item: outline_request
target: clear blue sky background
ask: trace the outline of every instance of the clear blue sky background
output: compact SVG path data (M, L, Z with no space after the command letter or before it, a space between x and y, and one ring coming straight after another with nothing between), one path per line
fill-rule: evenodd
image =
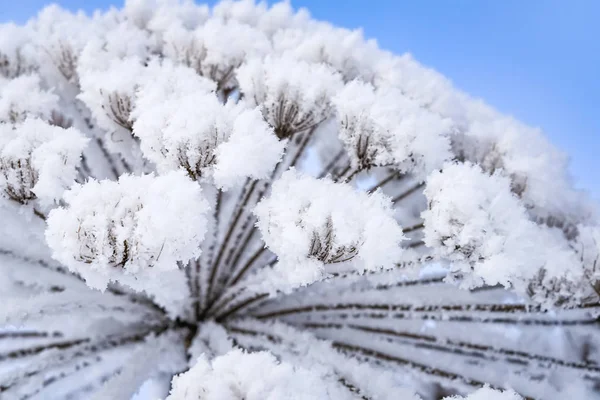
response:
M307 0L291 0L294 7L307 7L314 17L348 28L362 27L367 37L377 39L381 47L399 53L410 52L421 62L436 69L451 79L456 86L531 125L541 127L549 138L572 157L571 171L578 186L589 189L600 200L599 158L600 150L600 0ZM51 0L0 0L0 22L11 20L23 23ZM122 0L57 0L64 8L89 10L123 4Z

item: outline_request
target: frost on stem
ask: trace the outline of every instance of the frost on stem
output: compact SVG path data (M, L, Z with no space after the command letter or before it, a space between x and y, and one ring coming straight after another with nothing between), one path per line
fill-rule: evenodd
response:
M341 88L341 79L335 71L325 65L311 64L289 57L278 58L268 55L264 60L256 59L248 62L237 70L237 76L242 94L246 100L260 107L265 119L274 129L279 138L287 138L299 132L310 129L328 119L333 113L331 98L335 92Z
M324 278L327 266L338 264L342 267L346 265L357 271L374 270L381 268L391 268L400 257L400 242L404 239L401 227L394 220L390 200L378 192L368 195L345 184L340 184L324 179L320 180L298 173L293 169L284 173L281 178L274 183L271 194L255 207L255 212L258 218L257 224L267 247L280 258L275 270L285 275L290 283L297 286L307 284Z
M83 185L75 186L65 194L66 207L53 210L49 216L46 237L54 258L85 279L89 286L104 290L110 281L119 282L122 278L151 270L158 272L176 270L179 263L199 256L201 243L206 231L206 214L209 205L202 196L200 187L179 172L173 172L162 176L145 175L139 177L124 175L117 181L90 181Z
M230 188L248 178L259 179L268 178L273 168L282 156L284 143L279 141L258 110L249 108L245 104L229 101L225 104L220 103L211 88L203 78L191 76L191 70L180 67L175 69L164 68L164 72L174 72L167 81L147 82L141 89L134 114L136 118L133 128L134 134L141 139L141 149L145 156L156 164L159 171L164 172L181 168L194 180L210 179L220 188ZM186 90L176 90L185 85ZM197 91L189 90L197 86Z
M74 128L65 129L50 125L42 120L29 118L22 123L14 125L0 123L0 186L3 196L19 204L26 205L38 199L43 207L54 204L61 196L63 192L73 181L76 175L76 168L79 164L81 153L88 141Z
M166 400L195 400L199 398L206 400L273 400L282 399L297 400L330 399L349 400L354 397L348 392L339 387L334 377L330 377L319 374L319 368L308 369L294 366L290 363L278 361L273 355L267 352L246 353L238 349L234 349L224 355L219 356L210 361L205 356L201 356L187 372L174 377L171 392Z

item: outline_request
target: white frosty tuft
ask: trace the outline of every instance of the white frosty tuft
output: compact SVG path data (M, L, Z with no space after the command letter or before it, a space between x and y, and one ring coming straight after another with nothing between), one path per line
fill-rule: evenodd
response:
M354 269L361 271L393 267L400 257L400 243L403 238L402 228L394 220L390 200L378 192L369 195L355 189L348 185L302 175L293 170L285 172L273 185L272 193L258 204L254 211L258 218L257 225L261 232L267 247L279 256L279 262L275 270L282 274L295 286L311 283L323 277L325 265L348 262L352 263Z
M111 59L105 69L95 68L79 69L81 92L78 97L86 104L91 111L99 126L110 133L120 129L131 129L132 122L130 116L135 99L135 93L144 75L144 67L138 57L131 57L124 59Z
M73 128L65 129L51 125L39 119L29 119L18 125L0 124L0 187L3 196L22 204L26 204L31 200L38 199L45 205L49 205L61 197L63 191L73 183L76 176L76 168L79 164L82 151L88 141L80 132Z
M433 170L440 167L450 156L450 144L447 135L451 129L451 120L443 118L427 110L395 89L383 89L375 90L371 85L358 81L352 81L334 98L340 129L339 135L350 157L352 165L355 169L367 169L374 166L392 166L405 173L412 173L418 178L422 179Z
M297 132L308 129L321 122L325 121L333 112L333 108L330 102L332 96L341 88L342 82L338 74L330 68L321 64L312 64L289 57L280 58L269 56L263 60L255 59L249 61L237 70L237 78L239 82L241 91L247 100L260 107L265 118L274 129L278 136L282 138L288 137Z
M211 90L205 79L193 75L193 70L183 67L174 68L168 67L162 72L174 74L168 79L160 79L156 82L146 82L140 91L134 115L136 120L133 126L134 134L140 138L142 151L147 158L156 164L160 173L182 168L192 179L212 178L217 186L227 189L249 177L256 179L268 178L273 168L283 154L284 143L279 141L258 110L248 108L242 103L229 102L222 104ZM187 89L177 90L180 86L187 85ZM195 92L189 88L198 87Z
M429 177L425 191L430 206L422 215L425 221L425 243L436 250L439 255L451 261L453 270L466 278L465 284L475 286L484 283L490 285L500 284L514 288L523 293L528 292L528 284L535 279L541 280L540 285L554 288L552 297L565 297L576 303L583 292L574 290L568 293L574 288L557 283L564 281L573 283L580 282L585 278L580 258L559 229L538 225L530 220L523 205L510 189L510 180L500 174L488 175L478 166L467 164L446 164L441 172L435 172ZM546 298L537 298L541 302L547 302Z
M201 356L193 367L186 372L173 378L171 393L166 400L235 400L242 398L246 400L306 400L323 399L349 400L353 397L350 392L337 386L329 379L325 379L316 372L284 362L279 362L274 356L267 352L246 353L239 349L235 349L210 361L205 356Z
M58 106L58 97L51 91L42 90L40 86L40 76L33 74L31 75L23 75L8 81L3 85L0 85L0 123L15 123L22 122L28 117L34 117L49 121L53 110L56 110Z
M66 207L53 210L49 215L46 239L53 252L53 257L84 278L90 287L104 290L110 281L118 282L124 277L148 271L172 271L178 269L178 262L184 262L199 256L201 243L206 231L208 203L202 196L200 187L179 172L173 172L163 176L144 175L139 177L124 175L117 181L90 181L83 185L76 186L65 194Z

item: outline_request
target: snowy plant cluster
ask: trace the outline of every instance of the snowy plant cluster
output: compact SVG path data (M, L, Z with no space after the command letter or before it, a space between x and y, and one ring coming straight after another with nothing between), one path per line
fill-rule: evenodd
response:
M498 112L454 88L448 80L405 55L389 54L359 32L334 27L285 2L269 6L252 0L225 0L212 7L185 0L127 0L124 7L88 15L50 6L24 25L0 24L0 395L1 399L336 400L447 400L600 399L600 223L597 205L571 186L565 155L548 143L540 132Z

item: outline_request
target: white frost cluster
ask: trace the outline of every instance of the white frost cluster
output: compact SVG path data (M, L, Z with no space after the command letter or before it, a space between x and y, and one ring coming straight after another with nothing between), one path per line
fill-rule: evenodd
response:
M177 264L199 256L201 243L206 231L208 203L202 196L200 187L178 171L158 177L151 175L140 176L122 175L118 181L90 181L83 185L72 188L64 196L67 207L53 210L49 215L46 239L55 259L82 276L90 287L104 290L110 281L119 281L121 277L151 269L158 272L178 269Z
M523 205L510 189L510 180L500 174L488 175L478 166L467 164L446 164L441 172L435 172L429 177L425 191L429 206L422 216L425 221L425 243L436 250L439 255L452 262L453 271L465 275L467 285L479 285L483 283L490 285L501 284L508 287L513 287L522 293L527 291L529 283L541 273L542 286L553 285L553 297L567 297L576 303L582 294L574 291L567 285L555 288L555 281L581 282L584 278L584 270L578 256L565 239L561 230L538 225L530 220Z
M162 35L163 49L166 56L193 69L199 74L215 81L220 89L227 89L235 86L235 71L246 59L261 58L271 51L271 45L265 34L254 27L235 20L223 20L219 18L212 18L193 30L186 29L180 25L171 25Z
M7 81L4 85L0 83L0 123L14 123L22 122L28 117L33 117L47 120L51 119L52 111L58 109L58 96L51 91L43 90L40 86L41 83L39 75L34 74L23 75Z
M112 25L109 30L95 36L88 41L82 50L77 63L77 67L78 73L94 70L106 70L110 65L113 60L123 60L129 58L135 58L144 63L157 48L156 38L148 32L138 28L134 25L126 22L121 22Z
M277 32L273 38L274 46L276 50L300 60L312 63L322 63L330 66L341 74L346 83L357 78L366 81L371 81L374 77L373 61L382 57L381 52L374 40L366 41L361 30L352 31L335 27L325 23L311 22L298 27L290 26Z
M297 286L313 282L325 276L325 265L349 262L357 271L374 270L381 268L391 268L400 258L400 243L403 239L403 231L394 219L390 200L377 191L371 195L358 191L349 185L303 175L291 169L283 174L281 178L274 183L271 194L257 205L254 211L258 218L257 226L261 232L267 247L279 257L279 263L276 267L277 272L284 273L287 280Z
M353 169L366 169L376 166L392 166L405 173L412 173L417 177L422 179L433 170L440 167L450 156L450 143L447 135L451 130L451 121L427 110L395 89L374 89L372 85L358 81L352 81L334 98L339 124L339 135L350 156Z
M474 98L454 87L448 79L437 72L415 61L410 54L400 56L379 52L383 56L376 62L377 70L375 85L381 88L392 87L410 95L412 99L433 112L453 121L452 150L457 158L478 164L489 173L502 168L502 173L511 178L513 190L517 193L527 206L530 213L543 217L549 214L585 221L597 210L597 206L590 203L585 194L573 188L573 184L568 174L568 157L547 140L539 129L528 126L495 110L479 99Z
M251 26L234 21L222 22L217 19L210 20L195 32L197 41L206 53L201 62L201 75L210 77L221 85L225 84L227 78L233 77L233 70L241 65L244 60L263 56L269 53L271 47L269 42L264 34Z
M186 372L173 378L171 391L166 400L237 400L241 399L248 400L329 400L338 400L351 399L352 395L349 391L333 386L332 382L314 371L292 365L286 362L279 362L274 356L267 352L246 353L239 349L235 349L210 361L205 356L201 356L193 367Z
M76 84L78 79L77 70L81 52L88 43L102 36L112 34L105 32L114 26L114 15L108 14L92 18L82 13L73 13L62 8L57 5L50 5L42 10L34 20L30 21L29 26L34 29L33 34L35 46L32 50L40 66L40 74L49 81L54 82L57 87L62 87L64 83Z
M260 107L264 116L280 138L286 138L296 133L310 128L324 121L331 116L333 109L330 98L342 87L341 77L334 70L322 64L312 64L289 57L276 57L268 56L264 60L256 59L249 61L237 70L237 78L239 82L240 89L246 100Z
M586 207L582 207L582 193L573 190L567 171L568 157L556 149L544 138L539 130L528 127L510 118L483 114L487 118L473 122L467 131L459 138L467 159L476 162L489 172L499 170L511 178L513 191L519 195L533 214L543 217L549 214L575 219L584 220L588 217Z
M124 5L123 12L135 25L141 29L148 29L155 32L162 32L172 26L181 25L188 29L193 29L208 18L209 12L208 6L196 4L193 0L126 0Z
M39 119L28 119L18 125L6 124L0 124L0 188L3 196L19 203L25 204L34 199L39 199L43 206L53 204L74 181L82 152L88 141L81 133L74 128L65 129L51 125Z
M78 96L88 107L100 127L111 133L121 129L131 130L132 122L130 116L135 98L135 94L144 75L144 67L141 60L135 56L123 59L112 58L105 69L95 68L85 69L79 68L81 92Z
M194 73L190 68L181 67L167 70L175 75L144 84L140 91L134 115L136 120L133 126L133 133L141 139L141 149L145 156L157 165L158 171L165 172L182 168L192 179L212 178L217 186L227 189L249 177L256 179L267 178L283 154L284 143L278 140L273 131L264 120L259 110L249 108L243 103L229 102L222 104L202 77L190 75ZM188 89L176 90L185 85Z
M32 60L28 57L27 46L30 39L30 31L26 28L22 26L18 26L13 23L0 24L0 80L5 79L12 79L30 70Z
M162 102L197 93L207 93L216 91L216 83L209 79L199 76L193 69L183 65L179 65L172 61L167 59L160 61L154 59L150 61L145 69L144 79L137 94L136 105L140 108L158 107Z
M252 0L223 0L214 6L212 10L213 17L225 21L234 20L252 26L256 27L266 34L270 38L280 30L304 26L310 21L310 15L306 9L295 10L288 1L282 1L269 5L265 2Z

